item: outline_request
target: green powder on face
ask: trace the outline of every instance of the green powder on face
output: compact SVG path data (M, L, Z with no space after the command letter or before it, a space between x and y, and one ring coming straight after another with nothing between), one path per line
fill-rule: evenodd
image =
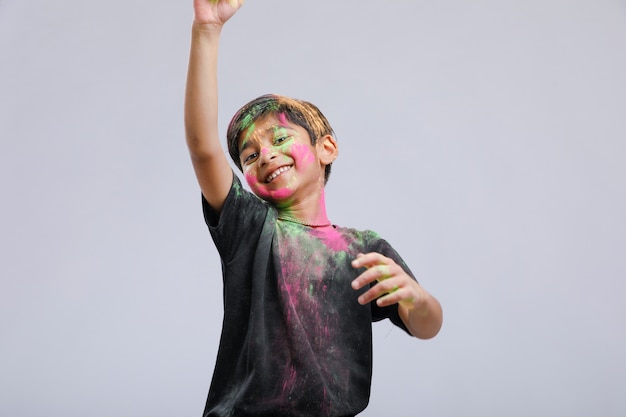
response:
M241 150L248 140L250 136L251 135L255 132L256 126L252 116L248 115L246 115L242 123L242 132L245 133L245 134L239 146L241 152Z

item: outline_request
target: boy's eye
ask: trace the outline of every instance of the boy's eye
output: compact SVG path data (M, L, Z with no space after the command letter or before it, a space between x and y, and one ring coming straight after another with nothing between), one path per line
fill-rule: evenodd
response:
M279 144L285 141L290 138L287 136L281 136L274 140L275 145L276 144Z
M250 154L244 158L244 164L246 164L251 162L259 155L256 153L252 153Z

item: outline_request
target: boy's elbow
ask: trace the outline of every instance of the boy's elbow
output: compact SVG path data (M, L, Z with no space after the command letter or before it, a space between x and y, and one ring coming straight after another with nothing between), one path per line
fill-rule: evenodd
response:
M432 339L439 334L441 327L441 322L437 322L432 325L425 328L421 326L416 332L412 332L413 336L421 340L427 340Z

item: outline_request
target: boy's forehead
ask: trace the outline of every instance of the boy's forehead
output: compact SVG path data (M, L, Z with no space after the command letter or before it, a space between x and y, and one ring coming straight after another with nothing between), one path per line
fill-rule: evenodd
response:
M240 136L239 143L240 149L248 141L257 136L262 137L267 135L272 136L278 132L288 129L294 129L295 126L288 120L284 113L278 114L270 114L259 118L255 120L250 120L244 128Z

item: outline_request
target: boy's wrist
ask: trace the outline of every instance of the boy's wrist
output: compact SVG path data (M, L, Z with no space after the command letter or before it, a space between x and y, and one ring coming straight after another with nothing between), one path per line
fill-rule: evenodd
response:
M195 21L192 24L192 31L196 33L205 33L218 34L221 32L223 25L222 23L206 23Z

